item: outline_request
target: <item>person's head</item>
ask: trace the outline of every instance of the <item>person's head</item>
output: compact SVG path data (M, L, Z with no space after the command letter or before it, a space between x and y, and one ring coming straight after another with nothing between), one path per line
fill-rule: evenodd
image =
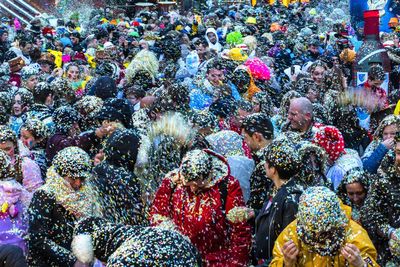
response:
M122 167L127 167L132 170L135 166L137 158L139 148L140 144L140 139L139 135L136 131L132 130L124 129L118 129L107 139L104 150L107 162L115 166Z
M363 171L358 169L354 169L345 174L343 181L347 196L350 201L352 205L359 207L363 205L365 199L368 191L368 186L369 186L367 174Z
M375 141L376 140L382 140L384 141L395 137L396 133L400 130L400 118L397 117L399 116L393 115L388 115L381 121L379 125L374 134Z
M368 82L371 87L380 87L383 83L385 79L385 73L383 69L380 65L373 65L375 66L371 66L368 72Z
M344 139L342 134L336 127L332 126L324 126L320 128L317 131L314 136L313 142L318 145L324 149L328 156L328 162L331 164L335 162L341 155L346 153L345 150L345 146Z
M33 89L39 81L38 78L37 74L39 73L37 69L36 69L31 66L26 66L22 68L21 73L21 77L23 82L23 86L28 89L30 90L34 90Z
M211 187L216 184L229 174L229 169L226 160L220 155L212 151L208 150L203 150L195 149L197 150L192 150L186 153L181 162L179 170L179 178L182 183L184 187L189 187L192 192L196 194Z
M0 151L0 167L1 165L0 172L0 180L3 184L5 181L12 180L15 176L15 174L13 165L10 158L7 154L7 153L1 150ZM0 188L1 190L1 186L0 184Z
M200 57L205 54L206 54L208 46L207 40L203 38L199 38L193 42L195 49L197 53Z
M395 138L395 163L396 169L398 174L400 174L400 132L397 132Z
M298 152L303 165L300 171L299 179L307 186L313 186L319 184L321 180L325 176L326 168L327 157L325 151L320 147L307 141L303 141L299 143Z
M79 122L80 118L79 114L74 108L67 106L61 106L54 111L53 117L53 121L55 124L55 128L56 132L61 133L68 136L75 136L79 134L80 133Z
M267 177L271 179L277 178L281 180L288 180L294 176L299 171L300 167L300 158L297 151L295 149L287 140L283 139L276 139L271 142L263 151L263 158L265 161L264 167L265 167Z
M74 45L78 44L80 41L80 36L79 32L75 31L73 31L70 37L71 41L73 44Z
M28 55L28 57L31 51L32 51L33 47L32 43L28 40L20 40L19 42L19 46L21 50L24 55Z
M257 151L264 147L271 142L274 137L273 135L274 129L273 131L273 126L269 118L264 114L259 113L255 113L246 117L243 121L241 127L242 131L242 135L245 141L252 151Z
M2 125L0 127L0 150L4 151L11 159L15 159L15 156L19 154L18 149L17 137L15 133L8 126Z
M21 136L20 138L22 142L27 148L31 149L35 147L39 144L44 143L47 138L49 135L49 131L47 127L43 122L43 121L33 118L29 118L24 124L21 129Z
M213 32L208 32L207 35L207 37L210 43L215 44L217 41L218 40L216 34Z
M322 186L318 186L316 187L311 187L304 191L300 198L297 216L297 225L296 229L299 239L314 251L322 256L329 256L331 257L337 255L344 244L346 235L345 230L349 222L349 220L341 208L339 199L336 194L327 188Z
M58 175L59 175L66 181L67 181L73 190L78 191L84 184L85 180L90 179L91 175L91 164L89 155L81 149L77 147L72 146L63 149L56 154L52 162L52 166Z
M325 63L319 60L318 60L311 64L311 65L309 68L309 72L311 76L311 77L315 82L315 83L319 85L322 84L325 72L327 71L327 67Z
M39 82L34 88L33 92L34 102L39 104L43 104L48 106L52 106L53 104L53 91L51 87L48 83L44 82Z
M220 63L215 60L214 62L210 62L207 66L207 72L206 77L209 82L214 86L220 86L223 82L225 78L225 75L224 70Z
M26 112L33 103L33 94L29 91L25 89L21 88L14 93L14 96L12 106L12 112L14 116L19 116L23 113Z
M311 126L313 118L313 107L311 101L305 97L301 97L299 98L295 98L290 101L290 104L288 113L287 118L290 123L291 128L299 131L304 132Z
M213 114L210 112L205 111L201 111L199 112L194 112L191 117L191 121L193 125L197 130L199 133L205 136L211 134L214 130L217 125L217 117Z
M245 100L240 100L242 101L238 101L238 107L235 115L236 123L239 125L236 125L240 127L243 121L247 116L252 114L253 112L253 107L251 103Z
M4 30L0 30L0 42L7 42L8 38L8 32Z
M78 81L81 75L79 65L75 63L70 63L66 68L66 75L68 79L68 80L73 81Z
M125 91L126 99L133 105L135 105L141 101L141 99L145 97L146 95L145 91L141 88L138 86L134 86L127 88Z

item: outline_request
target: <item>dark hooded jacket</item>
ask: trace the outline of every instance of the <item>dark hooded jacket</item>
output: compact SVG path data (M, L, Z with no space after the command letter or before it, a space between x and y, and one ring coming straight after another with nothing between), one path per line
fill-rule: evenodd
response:
M102 206L104 209L104 217L112 222L133 225L141 224L143 220L142 215L142 211L143 207L141 199L141 188L139 180L133 172L137 157L140 139L137 134L131 130L116 130L107 141L104 149L106 157L105 161L95 167L94 171L96 175L94 182L102 200Z
M378 252L378 263L384 266L387 262L393 258L389 249L389 237L392 230L400 227L400 186L399 175L397 172L395 164L395 154L392 149L385 157L378 172L380 176L377 180L373 182L369 190L364 206L361 211L361 221L363 226L368 232Z
M110 266L135 266L139 267L144 266L201 266L201 257L197 249L191 243L188 239L176 231L157 227L151 227L131 226L111 223L102 218L94 217L90 217L79 222L76 227L74 232L76 237L73 242L73 246L82 247L86 242L79 236L86 235L91 236L92 244L88 244L88 247L93 247L93 253L95 257ZM83 254L77 251L78 260L85 261L79 257Z
M268 263L272 258L272 252L275 241L279 235L285 228L288 225L294 220L297 212L299 199L302 192L302 187L297 185L296 184L294 179L290 179L287 184L284 185L280 188L275 196L266 201L263 207L260 211L255 221L256 225L255 234L256 232L256 257L260 259L265 259Z

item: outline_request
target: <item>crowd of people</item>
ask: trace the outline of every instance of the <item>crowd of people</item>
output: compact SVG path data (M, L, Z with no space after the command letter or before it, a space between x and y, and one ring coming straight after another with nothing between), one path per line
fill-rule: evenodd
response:
M381 33L381 39L391 61L388 88L382 88L387 72L379 63L369 65L367 82L355 86L353 65L363 40L363 24L352 25L346 1L277 1L272 4L258 3L254 6L239 4L185 12L174 10L168 12L140 11L131 18L124 15L102 14L95 10L84 20L76 13L67 18L60 17L55 26L43 17L37 17L25 26L16 18L2 18L0 28L0 266L286 266L387 266L400 266L400 103L400 54L398 25L392 25L392 32Z

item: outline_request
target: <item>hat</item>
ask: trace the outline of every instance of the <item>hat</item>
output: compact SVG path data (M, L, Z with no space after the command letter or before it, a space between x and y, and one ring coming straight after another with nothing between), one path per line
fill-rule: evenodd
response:
M230 45L234 45L241 44L243 42L243 38L241 33L239 31L235 31L230 33L226 36L226 43Z
M356 57L356 53L355 51L350 49L351 48L345 48L340 54L339 56L342 62L343 61L345 63L350 63L354 62L354 61Z
M102 99L95 96L90 96L86 95L88 96L83 96L80 100L75 103L74 106L79 113L83 115L83 118L94 118L100 111L103 105L103 101Z
M243 138L237 133L233 131L227 130L223 130L216 133L207 136L206 139L211 146L211 149L227 158L231 156L244 156L244 151L242 146L243 144Z
M248 24L257 24L257 21L255 17L249 17L247 18L245 23Z
M140 145L140 136L136 131L127 129L117 129L107 140L104 148L107 161L113 165L118 166L127 166L130 168L134 168L137 158L138 152Z
M336 127L332 126L324 126L319 128L314 137L313 143L315 143L324 149L328 155L329 159L334 162L343 154L346 154L344 144L344 139L340 131Z
M325 187L319 186L317 187L310 187L301 195L297 215L297 233L300 240L312 251L317 253L322 256L334 256L340 253L340 249L345 239L345 229L349 221L344 212L340 206L340 202L336 194L327 188Z
M89 155L84 151L80 148L72 146L73 147L68 147L63 149L56 154L52 161L52 165L58 174L63 178L68 177L74 179L80 179L84 180L91 177L91 164Z
M275 22L276 23L272 23L270 26L270 32L274 32L282 30L281 29L281 25L279 23Z
M17 143L17 137L16 135L9 126L4 125L0 125L0 143L6 142L9 141L16 145Z
M235 61L245 61L248 57L248 55L240 48L235 48L237 47L230 49L228 54L229 58Z
M261 80L269 80L271 76L270 70L266 64L258 58L251 58L246 61L244 65L247 66L253 78Z

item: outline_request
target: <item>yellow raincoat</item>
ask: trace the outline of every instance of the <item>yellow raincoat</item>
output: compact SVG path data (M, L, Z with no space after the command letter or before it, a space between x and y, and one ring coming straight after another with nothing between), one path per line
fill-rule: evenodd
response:
M282 252L283 245L288 241L292 240L300 251L299 253L296 267L321 267L330 266L334 267L351 266L340 253L333 257L325 256L321 256L316 253L310 251L308 247L298 238L296 229L297 225L297 220L295 220L285 228L279 236L275 243L273 251L273 259L269 267L284 267L284 258ZM358 224L351 219L346 229L346 234L345 243L354 244L360 251L362 257L368 266L380 266L376 263L377 255L376 250L366 231ZM349 216L349 207L341 205L342 209L344 209L348 218Z

